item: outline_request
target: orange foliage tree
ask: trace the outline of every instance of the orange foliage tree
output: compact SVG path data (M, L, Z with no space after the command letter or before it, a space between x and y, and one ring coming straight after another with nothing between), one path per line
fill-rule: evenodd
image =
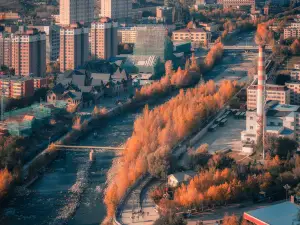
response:
M13 176L11 174L7 169L2 169L4 170L0 170L0 197L3 197L7 192L13 180Z
M169 159L172 149L176 143L181 140L201 124L201 122L221 108L235 92L236 88L233 82L229 81L223 81L218 88L212 80L206 83L185 91L181 90L179 94L160 106L151 110L146 106L142 114L135 120L133 133L126 143L121 163L123 164L117 169L114 181L109 184L105 192L104 201L107 207L108 218L112 218L114 214L117 204L125 193L129 186L144 174L148 172L155 176L162 177L166 176L170 164Z

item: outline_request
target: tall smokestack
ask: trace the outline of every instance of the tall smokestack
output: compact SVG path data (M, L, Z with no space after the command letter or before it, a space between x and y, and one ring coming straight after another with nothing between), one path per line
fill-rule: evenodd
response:
M258 76L257 95L257 140L260 141L264 141L262 140L264 121L264 111L265 97L264 93L265 87L266 78L265 71L265 67L264 50L265 46L259 44L258 68Z

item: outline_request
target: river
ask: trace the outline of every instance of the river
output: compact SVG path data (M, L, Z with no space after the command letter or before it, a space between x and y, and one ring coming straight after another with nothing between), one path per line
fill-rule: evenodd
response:
M96 160L92 165L88 161L88 152L66 152L65 156L55 160L45 172L43 176L39 179L26 191L22 191L11 200L6 208L1 211L0 222L1 225L55 225L61 224L76 225L98 225L105 218L105 207L102 201L102 193L106 178L106 172L110 167L114 157L113 153L96 153ZM93 133L88 135L80 141L79 145L117 146L124 143L131 135L134 121L141 111L139 108L135 113L130 112L116 117L103 124L101 128L96 129L98 136L94 137ZM245 61L247 57L243 53L237 56L227 55L223 61L211 72L206 77L212 79L222 75L226 69ZM164 100L156 102L157 106L169 98L164 98Z

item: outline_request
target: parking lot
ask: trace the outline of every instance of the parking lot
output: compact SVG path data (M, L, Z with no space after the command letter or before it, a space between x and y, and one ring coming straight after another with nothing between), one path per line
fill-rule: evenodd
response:
M228 119L227 123L223 126L218 126L215 131L208 132L196 143L194 147L197 148L202 144L206 143L209 144L209 152L213 152L227 148L231 149L233 151L241 151L242 146L241 141L241 131L245 130L246 126L246 120L244 119L235 119L232 115L228 117Z

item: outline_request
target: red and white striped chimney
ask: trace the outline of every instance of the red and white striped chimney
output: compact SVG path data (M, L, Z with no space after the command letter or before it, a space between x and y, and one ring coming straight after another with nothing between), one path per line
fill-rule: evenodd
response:
M261 45L259 47L258 66L258 76L257 95L257 140L262 137L263 131L264 121L264 111L265 97L264 93L265 87L266 77L265 72L265 68L264 49L265 47Z

